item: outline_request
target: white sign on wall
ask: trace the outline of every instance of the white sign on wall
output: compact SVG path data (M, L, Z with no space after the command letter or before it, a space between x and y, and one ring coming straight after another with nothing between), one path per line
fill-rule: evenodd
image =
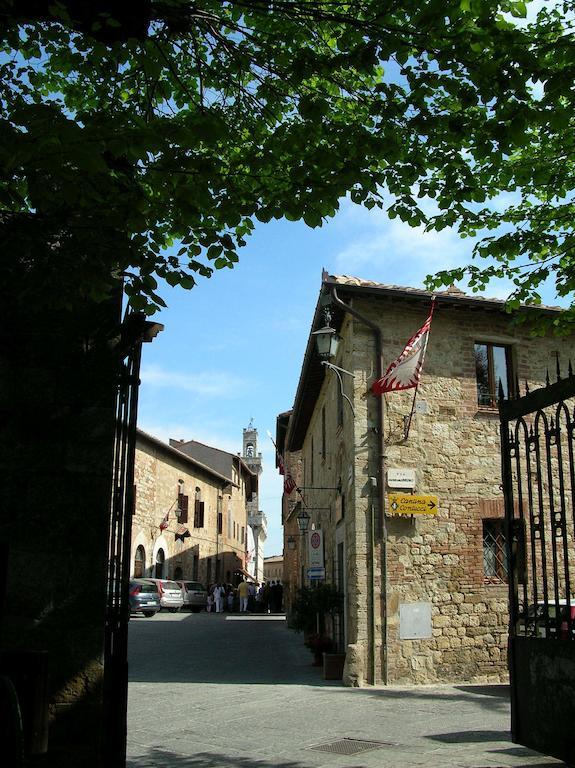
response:
M323 532L320 530L312 530L308 532L308 564L310 568L324 568Z
M415 469L405 468L389 468L387 471L387 483L390 488L415 489L415 484L416 480L415 475Z
M432 608L431 603L423 602L418 602L414 603L400 603L400 639L404 640L411 639L426 639L432 637Z

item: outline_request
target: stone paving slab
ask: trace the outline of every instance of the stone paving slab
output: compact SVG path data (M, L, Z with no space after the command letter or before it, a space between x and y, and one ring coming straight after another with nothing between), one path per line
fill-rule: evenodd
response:
M345 688L337 682L321 680L321 671L311 665L311 657L300 636L289 630L283 621L229 620L227 614L159 614L155 618L131 620L128 755L128 768L414 768L434 766L441 768L555 768L563 763L510 742L508 690L506 686L449 686ZM309 747L350 739L382 742L378 749L353 754L318 751Z

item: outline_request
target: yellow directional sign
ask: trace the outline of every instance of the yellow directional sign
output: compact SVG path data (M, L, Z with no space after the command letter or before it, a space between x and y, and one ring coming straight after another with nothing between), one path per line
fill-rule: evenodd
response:
M437 496L427 495L388 494L388 514L395 515L436 515L438 510L438 500Z

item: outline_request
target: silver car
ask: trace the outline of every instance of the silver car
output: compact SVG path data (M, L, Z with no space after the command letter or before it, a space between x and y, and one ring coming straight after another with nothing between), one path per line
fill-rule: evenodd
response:
M162 609L166 609L172 612L177 612L182 608L184 601L180 585L175 581L164 579L151 579L157 584L160 595L160 602Z
M181 586L182 592L184 599L184 608L190 608L192 612L199 612L205 609L207 604L207 592L203 585L199 582L193 581L177 581Z

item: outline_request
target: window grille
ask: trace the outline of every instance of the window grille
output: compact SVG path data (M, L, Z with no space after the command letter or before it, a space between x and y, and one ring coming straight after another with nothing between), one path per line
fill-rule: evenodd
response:
M504 519L487 519L483 521L483 557L484 577L487 581L507 583L508 571L507 556L505 542Z

